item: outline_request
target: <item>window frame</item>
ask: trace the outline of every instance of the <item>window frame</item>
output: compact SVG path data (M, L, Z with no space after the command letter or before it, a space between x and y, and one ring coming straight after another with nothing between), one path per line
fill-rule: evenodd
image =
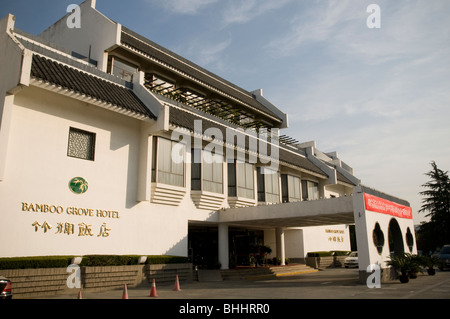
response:
M302 200L302 197L301 178L297 176L289 174L281 174L281 179L282 197L282 201L283 203L290 202L297 202ZM295 192L298 192L298 197L296 196Z
M240 197L255 200L255 186L254 175L255 169L253 164L236 160L228 163L228 197ZM249 196L248 197L247 193L252 195ZM248 185L251 184L251 187Z
M108 58L108 73L117 77L118 77L126 82L132 83L133 82L134 74L135 74L139 71L139 67L136 65L114 55L110 55ZM114 72L116 69L120 70L124 73L123 74ZM133 70L133 72L130 71Z
M269 170L268 168L262 167L257 167L257 176L258 198L258 202L281 203L280 184L280 175L278 171L275 171L271 174L264 174L262 171L266 169ZM270 175L270 179L266 178ZM273 200L274 197L277 200ZM276 183L273 182L276 181ZM273 185L276 184L276 186Z
M223 154L213 154L209 151L204 149L192 148L191 151L191 191L201 191L219 194L224 194L224 163ZM205 156L211 156L212 162L205 161ZM221 156L221 160L218 162L212 159L217 157L215 156ZM215 172L215 167L220 167L220 173ZM200 159L200 163L198 163L198 159ZM207 177L211 175L211 178ZM210 170L208 172L205 170Z
M301 180L301 192L302 200L307 201L314 200L318 200L319 198L319 183L311 180L303 179L305 180ZM316 191L314 193L310 193L311 186L312 187L314 187Z
M201 172L202 176L201 179L202 187L202 191L220 194L224 194L224 169L223 165L224 161L223 154L217 153L212 153L206 150L202 150L202 167ZM212 178L207 178L206 169L211 169L210 174ZM211 185L216 186L220 185L220 191L216 191ZM211 156L211 162L205 161L205 156ZM215 168L220 166L220 174L215 173ZM222 157L218 163L214 160L217 156ZM216 179L219 177L220 181Z
M185 165L186 153L186 146L178 142L164 137L158 136L153 136L152 161L152 182L177 187L186 187L186 169ZM161 169L160 163L163 162L160 157L161 153L161 140L167 141L171 143L170 152L170 169L169 171ZM181 163L177 163L173 161L172 156L174 145L179 145L179 144L183 145L183 158ZM182 185L175 183L171 183L166 180L160 180L161 173L169 175L169 180L171 175L175 177L181 177ZM177 165L181 165L183 171L182 175L173 170ZM167 154L164 155L167 156Z

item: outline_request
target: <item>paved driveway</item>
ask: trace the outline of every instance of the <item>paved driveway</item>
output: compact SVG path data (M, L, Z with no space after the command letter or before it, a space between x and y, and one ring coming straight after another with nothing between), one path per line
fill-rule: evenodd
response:
M258 300L271 299L450 299L450 271L437 271L435 277L420 273L417 279L412 279L406 285L396 281L381 284L381 288L369 288L365 285L358 282L358 269L349 269L339 268L337 269L326 269L318 272L298 275L255 280L198 282L180 283L181 291L173 291L174 285L160 285L156 284L157 298L150 298L150 286L127 289L128 299L178 299L190 300L199 299L237 299L241 300L248 299ZM83 299L122 299L123 290L113 290L105 292L82 292ZM51 299L76 299L79 291L74 291L73 295L62 295Z

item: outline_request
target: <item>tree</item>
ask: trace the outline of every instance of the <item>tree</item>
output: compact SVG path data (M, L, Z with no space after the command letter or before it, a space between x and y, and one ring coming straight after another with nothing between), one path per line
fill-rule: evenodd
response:
M422 185L426 190L419 193L421 195L425 197L422 201L422 206L419 212L423 213L427 213L426 217L430 217L430 222L422 225L423 229L426 230L423 235L430 234L434 237L434 240L427 242L433 242L440 246L450 243L450 181L447 170L446 172L438 168L435 162L431 162L432 170L425 174L430 177L430 181ZM429 247L433 249L437 247Z

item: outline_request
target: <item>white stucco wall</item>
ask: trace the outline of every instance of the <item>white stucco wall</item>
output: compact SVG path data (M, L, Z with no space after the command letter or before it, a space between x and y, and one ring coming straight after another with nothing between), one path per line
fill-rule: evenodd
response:
M61 46L69 50L71 50L97 61L99 69L106 71L107 63L107 55L106 50L120 43L121 25L116 23L105 16L95 9L95 1L84 1L79 7L80 9L79 24L80 28L69 27L67 23L68 18L72 20L75 17L70 13L42 32L39 36L50 42Z
M140 134L140 121L38 88L30 87L15 95L12 109L5 177L0 184L0 206L2 225L9 225L0 232L0 239L3 243L0 255L4 257L44 255L127 254L149 254L187 255L187 222L186 205L190 205L187 199L178 207L137 202ZM67 157L69 126L95 133L96 137L95 162ZM68 184L71 179L78 176L87 179L90 189L84 194L78 196L69 190ZM29 204L61 207L62 213L33 212ZM67 214L69 207L92 209L93 216L79 216ZM57 233L59 223L74 225L74 233L69 235ZM79 236L79 226L82 222L91 226L93 236ZM97 209L117 212L119 218L105 218L96 216ZM109 230L109 237L97 237L103 222ZM46 222L53 227L46 232L41 228L35 231L34 222L42 225Z
M328 226L321 226L297 228L287 228L284 230L285 242L285 253L287 258L302 258L306 257L308 252L325 251L350 251L350 244L349 229L348 225L332 225ZM272 248L272 256L276 256L276 245L275 230L265 230L264 235L265 244Z
M359 269L362 272L366 272L367 267L372 264L377 264L386 269L386 262L391 254L389 246L389 225L392 220L396 220L400 228L401 238L405 252L415 254L417 254L417 250L413 218L402 218L382 213L371 211L366 209L364 201L364 194L358 186L353 194L356 232L358 249ZM379 224L384 236L384 246L381 253L378 252L373 240L373 232L377 223ZM406 236L408 227L413 237L413 246L411 251L408 246Z
M304 240L304 255L306 256L308 252L325 251L350 251L351 249L349 233L349 229L348 225L328 225L330 226L325 226L307 227L303 228Z

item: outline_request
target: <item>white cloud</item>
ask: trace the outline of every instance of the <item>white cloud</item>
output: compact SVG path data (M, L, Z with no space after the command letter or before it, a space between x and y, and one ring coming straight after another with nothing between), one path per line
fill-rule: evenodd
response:
M350 0L335 1L329 0L327 1L318 1L293 17L290 22L290 30L286 30L286 34L275 39L269 43L268 48L278 55L283 57L296 54L303 46L320 42L325 44L334 53L346 54L358 58L364 59L365 63L380 63L395 59L400 59L426 53L430 46L437 47L441 49L448 49L448 42L442 42L444 36L448 39L450 26L448 23L442 23L448 19L443 12L448 12L450 5L447 1L434 1L396 2L380 0L381 14L381 29L369 29L366 24L369 15L366 11L368 3L362 2L356 3Z
M153 2L162 7L166 10L172 13L179 14L185 14L189 15L196 14L202 9L207 6L217 2L219 0L153 0ZM150 1L152 0L147 0Z
M221 70L225 68L224 58L223 55L226 50L232 43L232 38L230 34L226 39L217 42L211 41L207 43L204 38L189 41L186 48L181 49L191 60L202 67L207 68L218 70Z
M242 24L246 23L259 16L263 14L272 10L278 9L284 6L292 0L279 0L275 1L271 0L233 0L228 3L223 15L224 19L224 24L226 25L238 23Z
M382 29L367 29L366 20L368 15L365 10L366 4L354 5L354 1L326 2L319 1L316 5L296 16L291 22L291 29L286 36L273 40L268 47L272 52L284 60L292 56L299 60L303 59L306 49L315 50L319 41L322 49L316 52L325 57L312 74L303 74L309 79L300 84L293 81L293 87L299 87L295 96L295 105L305 106L301 109L303 121L329 119L339 113L344 112L349 115L362 114L379 117L397 116L421 107L416 101L423 100L423 96L441 97L437 102L442 104L448 96L450 61L450 26L444 13L444 2L431 3L419 1L410 6L400 5L392 5L388 2L382 2ZM316 57L311 55L305 58L313 61ZM446 7L450 9L450 3L446 2Z
M450 83L450 27L446 13L450 11L450 1L377 1L381 8L381 29L369 29L366 25L368 2L340 1L330 1L315 1L290 20L290 27L285 34L271 41L267 47L278 62L288 61L292 68L298 68L299 77L289 80L289 89L283 89L276 98L289 114L291 128L290 135L303 141L314 139L323 151L338 151L344 161L354 167L356 176L365 184L410 201L415 212L420 208L420 185L426 182L425 174L430 168L429 164L433 159L445 170L449 170L450 150L447 146L450 133L449 119ZM317 66L313 68L305 67L308 63ZM424 216L416 215L419 220Z
M355 6L355 1L343 0L338 2L334 1L315 1L309 8L304 8L290 20L290 30L286 30L286 33L275 39L268 44L268 49L272 49L276 54L283 57L295 54L303 45L317 42L328 41L340 33L347 22L357 19L361 14L358 15L356 8L361 6L359 5Z

